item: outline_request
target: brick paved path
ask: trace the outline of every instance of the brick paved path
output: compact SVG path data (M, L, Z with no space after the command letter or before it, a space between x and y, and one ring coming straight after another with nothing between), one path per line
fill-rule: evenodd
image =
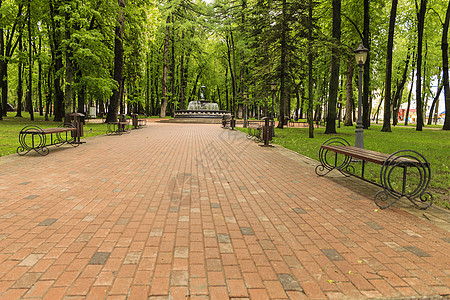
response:
M382 298L450 295L449 232L397 208L377 212L371 197L362 195L331 178L318 178L307 160L277 149L259 147L241 133L221 129L219 125L154 124L123 136L104 136L92 138L78 148L51 148L49 156L28 155L22 158L16 155L0 158L0 299L33 298L56 299L60 298L119 299L219 299L238 298L264 299L343 298Z

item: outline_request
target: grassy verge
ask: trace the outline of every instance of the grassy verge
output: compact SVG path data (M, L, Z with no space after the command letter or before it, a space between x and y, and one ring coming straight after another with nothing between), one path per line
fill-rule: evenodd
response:
M391 133L381 132L381 126L376 125L372 125L370 129L364 131L364 148L385 153L393 153L399 150L407 149L416 151L420 153L427 159L431 166L431 180L429 190L435 198L437 205L450 209L450 132L437 129L426 128L420 133L413 128L405 127L397 127L393 128ZM331 137L338 136L348 140L351 145L354 145L355 127L342 127L337 129L338 134L329 135L325 135L323 128L313 130L315 138L308 138L308 128L294 128L276 129L273 143L277 144L317 160L320 146L324 142ZM379 177L380 165L368 164L365 174L368 179L375 181L379 181ZM246 129L239 128L239 130L246 132ZM356 172L358 173L358 166L356 166Z
M35 114L35 121L30 121L28 113L24 113L24 118L19 118L15 117L15 113L8 113L8 116L3 118L0 122L0 156L3 156L16 153L16 150L19 145L19 141L18 139L20 130L24 127L31 124L36 125L42 128L48 128L60 126L61 122L45 121L43 117ZM97 123L89 122L84 125L84 138L99 135L105 134L107 127L107 125L103 123Z

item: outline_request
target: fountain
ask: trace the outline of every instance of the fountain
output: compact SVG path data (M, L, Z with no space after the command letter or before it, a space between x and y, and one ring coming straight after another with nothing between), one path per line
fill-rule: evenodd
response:
M175 117L174 121L178 122L195 123L221 123L223 116L231 115L229 111L223 110L219 110L218 103L213 103L205 99L204 92L205 86L201 86L199 100L189 102L187 110L175 110Z

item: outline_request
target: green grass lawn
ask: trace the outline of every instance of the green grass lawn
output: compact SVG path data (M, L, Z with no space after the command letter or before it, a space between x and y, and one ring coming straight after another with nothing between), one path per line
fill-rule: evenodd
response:
M364 131L364 147L368 149L390 154L403 149L413 150L419 152L427 159L431 166L431 180L429 190L435 198L437 205L450 209L450 132L441 130L436 128L426 128L421 132L416 131L415 128L405 127L400 126L393 128L391 133L381 132L381 126L376 125L372 125L370 129ZM344 138L352 145L354 145L355 135L355 127L347 127L343 126L337 129L338 134L328 135L324 134L325 128L315 128L314 133L314 138L308 138L308 128L292 128L276 129L274 138L272 142L314 159L318 160L319 149L321 144L331 137L338 136ZM379 172L381 166L373 164L368 164L365 173L368 179L379 182ZM357 166L356 174L361 174ZM239 128L239 130L246 132L246 129Z
M42 128L48 128L60 126L61 122L45 121L43 116L35 115L35 121L31 122L28 113L23 113L24 117L20 118L15 117L16 113L10 112L7 117L3 117L3 119L0 123L0 156L3 156L16 153L17 147L19 147L19 132L24 127L31 124L36 125ZM84 126L84 138L91 136L101 135L106 133L107 125L103 123L93 123L88 121Z

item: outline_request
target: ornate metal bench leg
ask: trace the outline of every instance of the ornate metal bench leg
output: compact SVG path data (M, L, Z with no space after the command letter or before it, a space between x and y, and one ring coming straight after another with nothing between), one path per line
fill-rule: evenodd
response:
M26 154L32 150L36 151L39 154L44 156L48 154L48 149L46 146L46 136L41 128L37 126L33 125L28 125L21 130L19 134L19 142L20 146L17 149L17 153L22 156Z
M324 176L330 172L335 169L342 173L345 176L352 176L349 174L354 174L354 168L351 164L351 157L344 155L343 161L339 161L339 157L337 153L329 151L323 148L320 148L319 153L319 157L320 165L316 166L315 170L316 174L320 176ZM324 142L324 145L328 145L332 144L339 145L349 146L349 144L346 140L339 137L331 138ZM332 163L328 162L331 160L335 162Z
M413 205L420 209L425 209L432 205L433 197L430 193L425 191L429 184L431 176L430 166L426 159L418 152L411 150L402 150L394 153L387 159L382 166L380 173L380 181L384 191L379 191L375 196L375 203L382 209L389 207L399 200L400 198L405 197L410 200ZM387 200L391 197L392 201Z

